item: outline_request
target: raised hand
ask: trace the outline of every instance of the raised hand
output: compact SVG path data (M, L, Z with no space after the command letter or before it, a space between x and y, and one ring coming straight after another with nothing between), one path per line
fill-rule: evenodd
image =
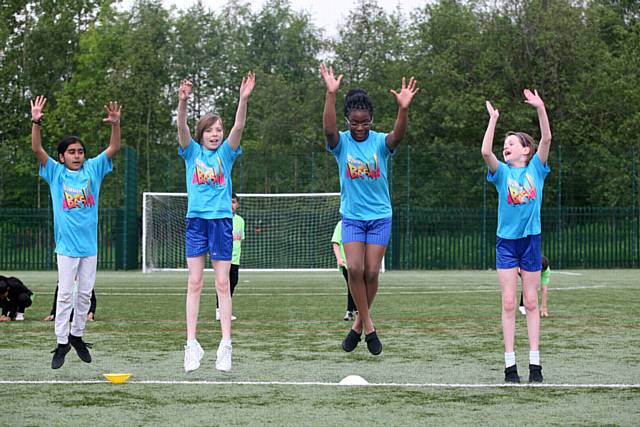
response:
M486 107L491 119L497 120L499 116L499 112L498 110L493 108L492 104L487 99L486 103Z
M417 81L412 77L410 78L408 84L406 82L405 77L403 77L400 92L397 92L391 88L390 92L394 94L399 107L404 109L408 108L411 103L414 96L420 89L416 87Z
M180 84L179 93L178 93L180 102L181 101L186 101L188 98L192 90L193 85L191 81L184 79L186 80L181 80Z
M532 91L528 89L524 89L525 103L529 104L535 108L544 108L544 103L540 96L538 94L537 90Z
M248 99L255 85L255 74L251 71L249 71L242 81L240 89L240 98Z
M40 121L43 116L43 109L46 103L47 99L43 96L37 96L35 100L30 100L31 107L32 121Z
M320 64L320 72L323 79L327 88L327 91L331 93L336 93L338 90L343 76L341 73L336 79L332 67L327 68L324 64Z
M117 103L119 102L115 102L111 101L108 106L106 104L104 107L107 113L107 117L102 121L109 124L113 126L119 124L122 106Z

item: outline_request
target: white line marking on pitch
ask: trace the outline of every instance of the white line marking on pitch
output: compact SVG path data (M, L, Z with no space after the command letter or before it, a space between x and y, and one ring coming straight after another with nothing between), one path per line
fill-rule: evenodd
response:
M331 386L354 387L379 387L414 388L500 388L509 387L532 388L562 388L585 389L640 389L640 384L516 384L481 384L411 383L370 383L366 385L342 385L338 383L305 381L293 381L289 382L281 381L205 381L141 380L139 381L129 381L125 384L158 385L244 385L267 386L277 385L292 386ZM111 384L105 380L15 380L0 380L0 384L19 385L36 385L59 384L75 385L90 384Z

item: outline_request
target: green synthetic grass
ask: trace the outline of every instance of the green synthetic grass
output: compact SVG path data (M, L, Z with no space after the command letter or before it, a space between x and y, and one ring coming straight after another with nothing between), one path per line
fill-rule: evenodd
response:
M589 270L553 273L549 299L550 318L542 319L541 358L546 384L627 384L629 388L527 388L499 387L503 379L503 352L500 322L500 296L495 272L388 272L381 275L381 286L372 315L385 349L380 357L369 355L363 342L352 355L343 352L339 344L351 325L342 320L346 306L345 286L340 273L250 273L241 271L234 301L233 346L233 373L223 375L214 369L215 349L220 338L219 325L213 321L215 305L212 273L208 273L201 308L198 338L206 352L200 369L187 375L182 370L186 273L150 273L98 272L96 286L98 302L97 321L88 324L85 340L93 343L93 364L83 364L72 350L61 370L50 370L51 353L55 345L53 322L42 322L50 307L56 280L56 272L0 272L20 277L38 295L24 322L0 323L1 381L99 381L105 372L132 372L128 384L0 384L1 425L340 425L362 423L369 425L507 425L516 423L540 425L640 425L640 272L636 270ZM370 383L394 385L370 387L276 384L141 384L136 381L286 382L336 383L350 374L360 375ZM520 374L526 381L528 358L525 317L518 315L516 353ZM480 384L492 387L449 387L430 384Z

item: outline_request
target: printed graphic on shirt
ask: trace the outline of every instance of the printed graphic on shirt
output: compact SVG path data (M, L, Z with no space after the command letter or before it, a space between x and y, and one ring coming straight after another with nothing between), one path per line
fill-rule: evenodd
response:
M91 181L89 180L86 188L75 188L68 185L63 185L63 209L67 210L79 208L90 208L95 206L94 196L91 190Z
M354 159L351 155L348 155L346 173L347 177L351 179L369 178L374 179L379 179L381 175L381 172L378 160L377 154L374 154L372 160L366 162L366 163L358 159Z
M216 157L217 164L212 168L207 165L199 159L196 159L196 165L192 181L193 184L203 185L207 184L209 185L221 187L225 185L225 177L220 158Z
M526 204L532 201L536 198L536 189L533 180L528 173L525 176L526 182L521 185L516 181L511 178L508 179L508 204Z

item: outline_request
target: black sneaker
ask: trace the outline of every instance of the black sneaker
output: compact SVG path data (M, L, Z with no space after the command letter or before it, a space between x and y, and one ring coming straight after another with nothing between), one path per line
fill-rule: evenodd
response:
M542 367L539 365L529 364L529 383L534 382L539 383L543 382Z
M90 363L92 359L88 349L89 345L82 340L82 337L77 337L70 334L69 337L69 344L74 347L80 359L86 363Z
M382 344L378 337L377 336L376 331L371 332L373 333L367 334L365 336L365 341L366 341L369 352L373 354L374 355L379 355L382 351Z
M505 369L504 374L505 372L505 383L520 383L520 378L517 372L517 368L515 364Z
M345 338L342 343L342 347L344 351L348 352L352 352L356 348L358 344L361 340L361 333L358 333L352 329L351 329Z
M66 354L70 351L71 346L67 343L68 344L58 344L57 347L50 353L54 353L51 364L52 369L58 369L63 366L65 359Z

